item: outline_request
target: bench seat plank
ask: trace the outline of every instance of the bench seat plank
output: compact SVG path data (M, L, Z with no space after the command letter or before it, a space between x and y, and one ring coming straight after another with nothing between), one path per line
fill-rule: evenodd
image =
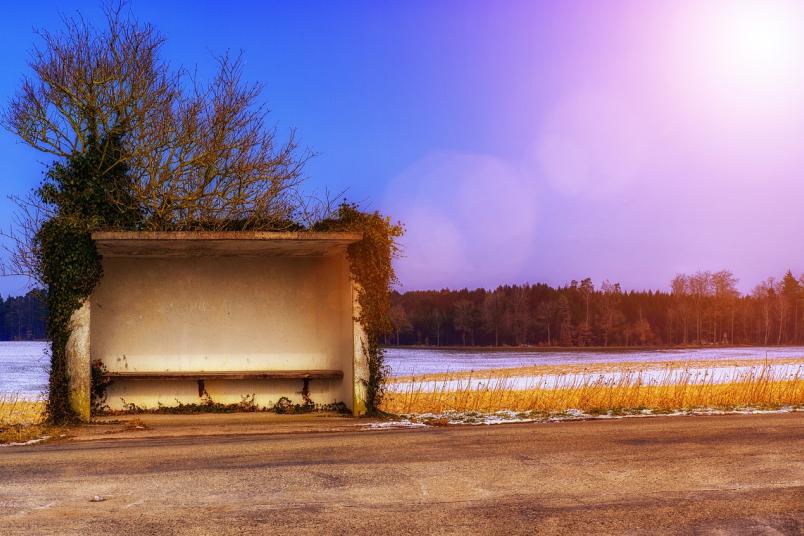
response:
M263 370L261 371L138 371L134 372L124 371L111 371L106 373L105 377L112 379L143 380L238 380L261 379L338 379L343 377L343 370Z

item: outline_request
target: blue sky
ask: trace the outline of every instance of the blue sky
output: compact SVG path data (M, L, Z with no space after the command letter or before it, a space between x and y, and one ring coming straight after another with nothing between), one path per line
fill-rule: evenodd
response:
M799 48L801 8L787 2L741 2L738 10L721 2L458 2L157 2L134 0L128 6L137 18L154 23L168 39L164 53L172 63L196 68L202 77L212 72L215 54L243 51L247 78L265 83L264 98L281 133L293 125L303 143L319 154L306 168L308 190L348 191L349 198L402 219L409 230L398 266L403 288L490 286L503 282L545 281L554 284L588 276L621 281L626 288L665 287L676 272L731 267L746 289L765 276L804 268L794 237L802 227L799 147L804 138ZM35 40L33 28L59 29L59 16L77 11L95 21L101 12L96 2L39 2L8 5L0 24L0 102L7 102L25 71L27 54ZM42 157L19 144L11 134L0 131L0 226L9 227L12 206L4 196L28 192L41 178ZM0 293L19 293L26 287L21 279L0 279Z

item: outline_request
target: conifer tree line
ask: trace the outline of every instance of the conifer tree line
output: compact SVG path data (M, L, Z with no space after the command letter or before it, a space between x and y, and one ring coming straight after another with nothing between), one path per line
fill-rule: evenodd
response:
M22 296L4 298L0 295L0 341L33 340L46 340L46 330L45 325L47 314L40 290L33 290Z
M384 340L387 345L482 346L502 345L587 346L764 345L804 345L804 276L797 278L789 271L780 279L770 277L756 285L750 294L740 294L736 288L736 280L730 271L704 272L680 274L671 280L670 291L623 291L620 284L605 281L597 287L588 278L555 288L545 284L502 285L491 291L485 289L393 292L391 296L393 329ZM42 301L42 291L32 290L23 296L0 298L0 340L41 340L45 338L46 307Z
M544 284L502 285L493 290L476 289L394 292L391 297L394 331L385 338L388 345L471 346L508 346L531 345L567 347L722 345L794 345L804 343L804 275L797 278L790 270L780 278L769 277L755 286L752 292L744 295L737 290L737 279L729 270L679 274L671 280L669 291L624 291L619 283L604 281L597 288L589 277L557 288Z

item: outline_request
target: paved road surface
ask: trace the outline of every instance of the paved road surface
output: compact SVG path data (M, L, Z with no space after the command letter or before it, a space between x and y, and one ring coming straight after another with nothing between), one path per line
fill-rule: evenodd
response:
M0 533L5 534L320 534L438 533L643 534L804 534L804 413L770 415L632 419L566 423L437 428L408 430L147 438L55 443L44 446L0 448ZM102 502L89 502L97 494L107 499Z

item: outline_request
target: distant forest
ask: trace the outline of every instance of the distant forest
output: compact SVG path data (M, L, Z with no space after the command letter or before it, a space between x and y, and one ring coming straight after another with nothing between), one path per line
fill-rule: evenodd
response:
M0 295L0 341L19 340L44 340L46 336L45 324L47 316L47 311L42 299L41 291L32 290L24 296L16 297L8 297L4 299Z
M559 287L544 284L504 285L492 290L478 289L396 292L391 293L391 316L393 329L384 342L390 345L476 346L530 345L570 347L602 346L751 345L804 345L804 276L797 278L789 271L780 279L768 278L757 285L750 294L741 294L736 288L737 280L730 271L707 272L677 275L671 282L670 291L624 291L619 284L605 281L597 288L589 278ZM40 340L46 338L45 325L47 310L40 299L41 291L32 291L24 296L0 298L0 340Z
M385 341L391 345L471 346L530 345L572 347L603 346L744 345L768 345L801 344L804 338L804 306L804 276L797 278L789 271L781 279L769 278L757 285L749 295L742 295L736 288L737 280L730 271L702 271L691 275L681 274L672 279L669 291L623 291L619 284L604 281L597 289L589 278L556 288L544 284L504 285L490 291L484 289L396 292L391 295L391 313L394 330Z

